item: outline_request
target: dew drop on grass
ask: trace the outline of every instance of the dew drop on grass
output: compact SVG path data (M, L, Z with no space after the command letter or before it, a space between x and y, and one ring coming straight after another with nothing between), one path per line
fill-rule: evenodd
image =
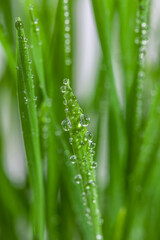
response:
M72 64L72 60L69 58L67 58L65 62L66 65L69 66Z
M89 147L92 149L94 149L96 145L93 141L89 141Z
M91 140L92 139L92 135L88 130L87 133L85 135L85 139L87 140Z
M18 36L19 41L20 40L23 40L23 36Z
M95 155L95 151L92 149L90 149L90 152L93 157Z
M63 81L64 86L65 85L68 85L70 83L69 79L65 78Z
M60 89L62 93L65 93L66 91L66 86L61 86Z
M74 164L75 164L77 159L76 155L72 155L70 158L71 163Z
M69 138L69 142L72 146L73 140L73 138Z
M69 119L67 118L63 120L61 124L64 131L69 131L71 127L71 123Z
M35 30L37 31L35 32L39 32L40 31L40 27L37 26Z
M93 169L96 169L97 168L97 164L94 160L91 165Z
M15 24L16 29L19 30L23 28L23 24L21 20L20 19L16 19Z
M39 20L40 19L36 18L34 20L34 24L37 25Z
M66 107L67 104L67 100L64 100L63 103Z
M77 184L81 184L80 183L82 179L81 175L79 173L76 177L75 175L74 181L75 180Z
M90 122L90 119L87 115L83 114L80 116L80 124L85 127L87 127Z
M101 234L97 234L96 236L96 240L102 240L103 238Z
M88 185L90 185L95 186L95 182L93 180L89 180Z

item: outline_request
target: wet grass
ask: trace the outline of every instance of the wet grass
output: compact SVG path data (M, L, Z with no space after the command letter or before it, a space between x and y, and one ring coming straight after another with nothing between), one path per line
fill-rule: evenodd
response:
M160 166L159 136L160 132L160 112L159 58L156 67L147 54L151 31L150 21L152 18L150 1L146 0L128 1L110 0L90 1L94 21L102 52L100 56L95 77L95 88L88 98L77 98L72 88L76 85L75 71L76 35L75 23L76 1L72 0L65 0L33 2L27 1L20 3L16 1L7 0L0 3L0 58L2 62L0 77L0 239L7 240L52 239L121 240L158 240L160 235L159 224L160 210L159 206L160 198L159 180ZM16 149L21 165L25 163L25 169L20 167L14 154L8 158L9 154L17 138L23 143ZM21 179L12 174L13 168L22 173ZM14 141L9 141L13 134Z

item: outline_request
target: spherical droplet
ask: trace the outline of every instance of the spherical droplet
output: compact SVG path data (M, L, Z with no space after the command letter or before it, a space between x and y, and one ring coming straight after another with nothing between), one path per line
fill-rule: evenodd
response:
M90 119L87 115L83 114L80 116L80 124L85 127L87 127L90 122Z
M69 119L67 118L63 120L61 124L64 131L69 131L71 127L71 123Z
M35 30L37 31L35 32L39 32L40 31L40 27L37 26Z
M90 185L95 186L95 182L93 180L89 180L88 185Z
M97 234L96 236L96 240L102 240L103 238L101 234Z
M17 20L16 18L15 24L15 28L16 26L17 30L19 30L23 28L23 24L21 20L20 19L19 17Z
M93 169L96 169L97 168L97 164L94 160L91 165Z
M73 140L73 138L69 138L69 142L72 146Z
M93 141L89 141L89 147L92 149L94 149L96 145Z
M87 133L85 135L85 139L87 140L91 140L92 139L92 135L88 130Z
M65 85L68 85L70 83L69 79L65 78L63 81L64 86Z
M37 18L34 19L34 24L38 24L39 19Z
M76 177L75 175L75 178L74 178L77 184L81 184L80 183L82 179L81 175L79 173Z
M62 93L65 93L66 91L66 86L61 86L60 89Z
M67 100L64 100L63 103L66 107L67 104Z
M70 158L71 163L74 164L75 164L77 159L76 155L72 155Z

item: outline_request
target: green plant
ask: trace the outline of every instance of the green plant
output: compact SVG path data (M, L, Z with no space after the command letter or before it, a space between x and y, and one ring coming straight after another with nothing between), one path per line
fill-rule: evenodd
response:
M152 32L149 20L154 17L151 13L151 4L149 0L124 1L114 0L94 0L90 2L102 52L99 58L99 62L95 76L96 83L93 92L85 98L75 96L76 47L76 31L75 14L77 10L77 1L71 0L59 0L25 1L21 3L17 1L6 0L0 2L0 59L3 59L0 76L0 239L6 240L31 239L46 240L44 239L89 240L107 239L114 240L158 240L160 235L159 226L160 210L159 206L160 196L159 180L160 164L159 138L160 126L159 102L160 98L159 71L160 60L158 56L156 64L148 58L148 41ZM8 170L7 157L12 148L9 142L13 130L14 138L13 144L18 135L24 144L24 152L21 157L21 162L25 162L27 166L23 174L23 181L16 180ZM5 120L7 116L11 131L7 133ZM12 161L16 166L16 158L13 154ZM17 163L16 169L22 171ZM10 116L6 115L7 106ZM20 153L21 145L16 151ZM7 99L10 103L8 108Z

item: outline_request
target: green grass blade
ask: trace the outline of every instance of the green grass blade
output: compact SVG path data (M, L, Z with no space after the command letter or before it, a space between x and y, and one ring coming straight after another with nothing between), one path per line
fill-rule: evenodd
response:
M69 79L64 79L64 84L61 88L61 90L64 94L65 104L66 110L65 108L67 118L62 121L62 126L65 131L70 131L70 137L72 140L72 146L74 154L70 159L72 164L76 164L77 170L77 174L75 177L75 183L80 184L84 202L84 205L86 205L86 215L88 219L88 225L93 224L92 228L94 235L94 239L103 239L101 229L100 219L100 215L98 203L98 198L96 186L95 172L96 164L93 159L94 153L95 144L91 139L91 134L87 130L86 126L88 126L89 118L85 115L83 113L82 109L80 108L75 96L74 96L69 84Z
M33 216L34 236L33 238L41 240L45 239L44 238L44 197L43 180L42 165L40 151L39 135L38 126L37 112L36 108L33 78L28 51L27 39L26 40L22 22L19 17L16 21L17 34L17 38L18 66L17 72L18 78L18 96L21 121L23 131L23 135L25 146L28 163L29 169L30 180L32 188L33 198Z

